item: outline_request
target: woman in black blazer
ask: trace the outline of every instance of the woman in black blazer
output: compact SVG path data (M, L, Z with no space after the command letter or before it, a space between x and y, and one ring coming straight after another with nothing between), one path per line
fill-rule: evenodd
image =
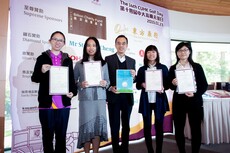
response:
M162 151L163 135L163 124L165 112L170 110L169 109L168 100L165 92L168 88L168 68L164 65L159 62L160 60L159 53L157 47L153 45L149 45L145 50L144 61L144 66L140 67L137 74L136 81L136 88L141 90L139 109L139 113L141 113L143 118L144 124L144 133L145 141L148 151L148 153L152 153L154 152L152 144L152 136L151 132L152 124L152 110L154 110L155 118L156 143L156 151L157 153L161 153ZM163 85L161 90L159 91L151 91L146 92L145 90L146 86L145 79L145 71L148 70L154 70L157 69L161 69L162 71L163 81Z
M61 31L56 31L51 34L49 41L50 45L51 45L51 49L43 52L41 54L37 59L35 64L33 73L31 77L31 81L34 82L39 83L38 99L39 105L39 118L41 125L42 132L43 152L46 153L52 153L57 152L66 153L66 135L67 131L71 105L71 101L74 96L77 95L77 89L75 85L73 67L72 59L70 58L68 54L61 51L62 47L64 46L66 41L65 36ZM57 94L53 95L49 93L50 85L50 72L51 66L62 66L68 68L68 93L64 94Z
M190 124L192 140L191 141L192 149L192 153L198 153L200 149L201 141L201 124L203 117L203 102L202 95L206 91L208 86L204 72L202 67L200 64L196 63L192 60L192 48L190 42L180 42L176 47L175 51L177 59L176 63L170 67L169 72L169 77L170 89L174 90L173 99L172 101L173 105L173 117L175 129L175 136L178 148L180 153L185 153L185 141L184 130L186 119L186 114L188 115L189 123ZM182 69L192 69L193 73L195 88L195 92L178 93L178 87L177 89L178 81L175 75L175 70L180 70Z

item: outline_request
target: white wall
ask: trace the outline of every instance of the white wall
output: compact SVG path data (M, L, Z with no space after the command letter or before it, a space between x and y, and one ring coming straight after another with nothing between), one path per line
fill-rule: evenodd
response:
M194 41L215 42L230 42L230 16L219 16L203 15L187 13L177 12L179 11L173 11L169 10L169 14L170 30L171 39L184 40Z

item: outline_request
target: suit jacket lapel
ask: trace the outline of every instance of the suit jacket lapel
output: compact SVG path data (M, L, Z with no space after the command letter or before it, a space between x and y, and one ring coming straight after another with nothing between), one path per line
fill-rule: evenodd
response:
M133 69L132 66L132 62L131 64L130 57L129 59L126 55L125 57L126 59L126 63L127 69Z
M117 64L112 64L114 65L114 69L118 69L119 68L118 64L118 60L119 60L116 54L117 53L115 53L111 62L115 62Z

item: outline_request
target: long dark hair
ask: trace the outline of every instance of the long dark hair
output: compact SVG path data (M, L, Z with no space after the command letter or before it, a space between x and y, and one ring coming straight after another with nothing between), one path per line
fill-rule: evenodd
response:
M149 61L147 57L147 52L150 51L156 51L157 55L156 59L155 60L157 65L159 63L160 59L158 50L156 46L154 45L150 45L146 47L144 56L144 60L143 61L145 66L148 66L148 63Z
M188 59L189 63L192 65L194 64L194 62L192 58L192 49L191 42L189 42L185 41L187 42L183 41L181 42L176 46L175 51L177 61L176 61L175 65L178 64L179 60L180 60L177 55L177 53L181 48L185 46L186 47L188 48L190 53Z
M94 56L94 60L97 61L101 61L102 67L105 63L105 60L102 58L100 45L98 39L94 37L88 37L85 42L84 44L83 51L83 56L82 61L81 63L89 61L89 56L87 52L87 44L89 40L93 40L96 44L96 52Z
M64 45L66 41L65 35L60 31L56 31L52 33L50 37L49 41L51 41L54 35L58 33L62 35L64 39Z

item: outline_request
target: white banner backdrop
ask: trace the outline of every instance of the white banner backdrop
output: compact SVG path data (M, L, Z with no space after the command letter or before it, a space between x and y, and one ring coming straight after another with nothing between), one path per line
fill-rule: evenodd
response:
M29 153L42 152L41 128L38 116L38 104L37 100L38 88L38 84L31 82L31 77L36 59L43 51L50 48L48 41L51 34L55 31L62 31L66 37L66 46L62 49L69 54L75 64L82 56L83 45L88 36L94 36L98 38L100 43L103 57L112 54L116 51L114 45L115 38L120 34L126 35L129 40L129 47L126 54L136 59L136 70L143 65L144 50L148 45L152 44L157 46L159 50L161 59L161 63L165 64L169 66L171 61L170 48L168 11L160 7L136 0L123 0L119 1L109 0L70 0L66 1L62 0L19 0L10 0L11 26L11 66L10 70L12 122L13 126L12 145L12 153L21 152ZM68 128L67 141L67 152L77 152L76 146L78 137L78 101L76 96L72 101L71 111ZM131 116L131 127L130 140L135 140L143 137L142 122L141 116L138 112L139 100L139 91L135 90L135 85L134 90L135 102ZM166 114L165 125L164 132L172 132L171 111ZM109 132L109 141L102 143L102 147L111 143L110 134ZM107 130L110 132L109 125Z

